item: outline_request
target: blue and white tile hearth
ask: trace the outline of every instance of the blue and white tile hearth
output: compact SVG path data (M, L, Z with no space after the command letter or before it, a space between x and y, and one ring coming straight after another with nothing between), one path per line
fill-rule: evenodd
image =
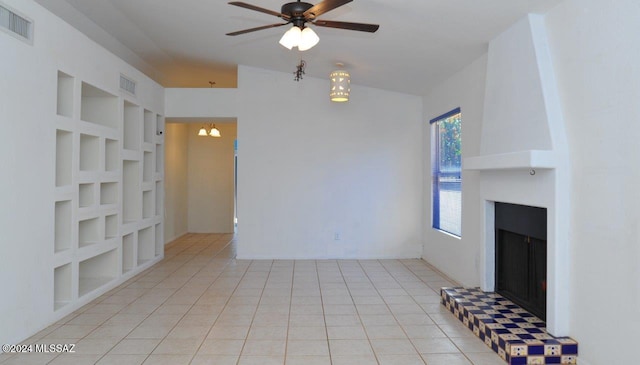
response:
M498 294L484 292L477 288L456 288L441 288L441 303L457 318L488 346L510 365L565 364L577 364L578 344L575 340L567 337L555 337L547 333L545 322Z

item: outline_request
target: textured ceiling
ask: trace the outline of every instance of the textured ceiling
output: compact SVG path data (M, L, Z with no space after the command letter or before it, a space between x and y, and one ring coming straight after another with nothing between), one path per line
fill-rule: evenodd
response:
M280 22L278 17L229 5L224 0L36 0L90 37L167 87L209 87L209 80L215 81L217 87L236 87L235 73L238 64L292 73L301 58L307 62L306 75L323 78L341 61L350 72L355 84L421 95L486 52L487 42L527 13L545 13L562 0L356 0L319 17L326 20L348 21L380 24L380 29L374 34L321 27L314 28L321 42L308 52L290 51L277 44L288 25L233 37L224 35L228 32ZM252 4L278 12L284 2L275 0L246 0Z

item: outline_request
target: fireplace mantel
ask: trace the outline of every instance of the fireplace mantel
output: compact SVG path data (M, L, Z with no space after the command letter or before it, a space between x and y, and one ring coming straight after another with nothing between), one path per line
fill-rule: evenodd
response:
M502 170L533 169L555 169L557 164L555 155L553 151L545 150L527 150L522 151L507 153L478 156L464 158L463 163L463 170L474 170L481 171Z

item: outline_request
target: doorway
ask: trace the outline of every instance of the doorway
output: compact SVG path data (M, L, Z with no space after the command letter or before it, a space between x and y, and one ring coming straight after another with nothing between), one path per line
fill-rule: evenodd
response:
M234 117L221 120L186 118L169 118L166 125L165 142L165 236L167 242L187 233L236 233L237 182L236 139L237 125ZM209 129L212 122L220 132L221 137L201 136L198 132L203 126Z

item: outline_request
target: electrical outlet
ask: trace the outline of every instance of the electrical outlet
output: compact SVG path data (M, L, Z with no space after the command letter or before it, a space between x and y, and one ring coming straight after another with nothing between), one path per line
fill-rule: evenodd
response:
M335 232L334 235L334 240L338 241L339 240L341 239L341 236L339 232Z

